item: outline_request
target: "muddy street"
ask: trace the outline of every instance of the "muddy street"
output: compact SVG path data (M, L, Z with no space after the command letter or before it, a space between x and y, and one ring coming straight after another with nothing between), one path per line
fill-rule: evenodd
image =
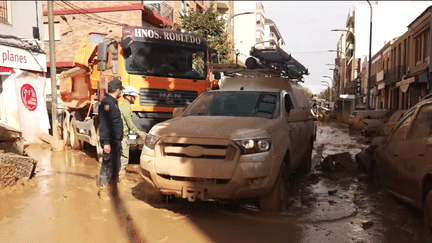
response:
M113 192L109 201L100 200L97 194L96 177L100 167L92 150L76 151L68 149L60 152L52 152L46 144L28 146L25 152L38 161L35 177L28 181L19 181L16 186L0 190L0 236L2 242L432 242L432 236L423 226L422 212L396 200L373 184L363 172L358 169L353 158L365 145L360 143L360 134L350 132L346 126L336 123L319 123L313 154L313 172L305 178L292 177L289 206L285 213L260 212L254 201L241 202L235 205L218 203L211 201L190 203L182 200L171 200L167 203L154 203L148 199L143 182L137 173L139 166L136 162L128 166L128 181L119 185L118 190ZM320 162L329 155L338 154L349 151L348 162L336 171L326 172Z

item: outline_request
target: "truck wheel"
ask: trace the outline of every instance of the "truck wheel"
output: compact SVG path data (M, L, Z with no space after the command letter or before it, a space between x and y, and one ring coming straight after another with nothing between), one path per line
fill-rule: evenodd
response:
M71 121L69 128L70 128L69 135L70 133L70 144L72 149L78 150L82 148L82 140L81 142L78 138L78 134L76 126L76 122L74 118Z
M287 191L289 190L290 185L289 181L289 177L285 163L283 162L277 179L273 189L271 193L267 195L263 196L259 198L260 210L262 211L266 211L281 212L285 211L287 200L288 195Z
M432 232L432 189L428 194L425 201L424 206L424 225L427 230L429 230L429 232Z
M63 120L62 125L62 138L65 144L65 145L69 145L69 128L67 127L67 123L66 118L67 120L66 116Z

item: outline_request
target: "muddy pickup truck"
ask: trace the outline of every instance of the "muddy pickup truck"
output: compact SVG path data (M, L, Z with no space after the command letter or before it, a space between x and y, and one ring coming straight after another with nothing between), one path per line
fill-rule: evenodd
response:
M309 101L302 87L285 77L234 77L226 79L219 90L211 90L201 95L188 107L174 109L174 118L154 126L147 135L140 159L141 177L161 195L173 195L179 198L186 198L190 201L212 199L226 201L248 198L259 199L260 210L269 211L280 211L284 209L288 194L289 182L288 177L296 170L304 174L311 171L311 156L314 138L314 122Z

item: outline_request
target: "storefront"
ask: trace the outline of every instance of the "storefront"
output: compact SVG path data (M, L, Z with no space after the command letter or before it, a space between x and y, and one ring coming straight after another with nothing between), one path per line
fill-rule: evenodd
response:
M0 122L21 131L26 142L30 143L39 141L39 133L48 132L49 124L44 95L45 85L46 59L46 54L41 50L33 46L26 43L19 45L15 43L11 43L3 42L6 44L0 46Z

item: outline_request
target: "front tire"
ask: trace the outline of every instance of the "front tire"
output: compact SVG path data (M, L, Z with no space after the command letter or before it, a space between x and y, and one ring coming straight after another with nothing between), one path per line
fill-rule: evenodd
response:
M427 230L429 230L429 232L432 232L432 189L428 194L425 201L424 206L424 225Z
M70 137L69 133L69 129L67 125L67 118L66 116L63 120L62 125L62 138L65 144L65 145L69 145L69 137Z
M299 168L301 173L305 175L309 174L311 172L312 168L312 153L313 145L311 144L309 144L307 152L301 164L300 163L300 168Z
M290 186L289 179L289 175L286 166L285 162L282 162L282 165L279 174L272 191L270 194L263 196L259 198L260 210L262 211L266 211L281 212L285 211L287 202L288 195L287 191L288 191Z

